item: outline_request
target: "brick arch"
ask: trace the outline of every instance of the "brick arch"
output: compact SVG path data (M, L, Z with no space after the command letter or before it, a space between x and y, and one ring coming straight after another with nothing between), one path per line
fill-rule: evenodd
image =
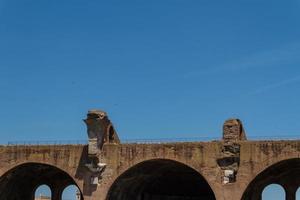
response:
M203 176L206 181L207 179L207 181L210 186L214 191L218 189L217 188L216 185L214 181L210 181L211 176L210 172L206 172L208 171L202 166L201 166L196 162L192 160L188 160L183 158L179 158L164 156L159 156L161 155L157 156L147 156L147 158L134 158L136 159L130 161L130 165L120 165L118 169L117 170L117 174L115 174L111 177L110 184L110 185L122 174L132 167L144 162L154 160L168 160L180 163L185 165L191 168L196 171L202 176ZM216 169L219 173L219 169L217 167Z
M19 159L12 164L10 163L8 168L4 167L4 169L0 169L0 177L10 170L11 170L18 166L29 163L36 163L48 165L59 169L63 171L73 178L74 181L79 187L80 190L82 186L82 180L78 179L76 175L77 171L73 169L70 170L70 167L58 163L54 163L50 160L51 161L42 159ZM2 174L1 172L2 170Z
M262 172L271 166L282 161L283 161L296 158L300 158L300 152L290 149L289 150L285 152L287 153L283 153L276 155L274 155L263 160L259 163L256 171L256 175L260 174Z
M60 169L65 172L72 177L81 190L83 190L84 170L81 164L85 158L87 147L82 145L60 145L62 146L54 145L28 146L23 145L25 146L9 146L2 148L3 152L3 157L1 157L0 177L9 170L19 165L27 163L38 163L53 166Z
M250 200L255 199L260 200L263 189L267 186L271 184L277 184L282 186L285 190L287 195L292 195L289 193L295 193L300 185L300 159L298 156L289 158L281 156L283 157L276 157L275 162L273 157L271 164L264 166L262 162L259 169L257 173L254 177L249 183L246 188L241 199L242 200Z
M65 186L69 184L74 184L82 191L78 185L77 181L74 178L68 171L68 170L60 168L50 163L44 162L38 162L30 161L24 162L20 161L22 162L17 162L4 173L0 176L0 199L4 200L15 199L13 200L29 199L33 199L35 190L41 185L47 185L51 188L52 198L58 200L61 198L61 193Z
M2 169L2 172L4 169L4 173L3 171L1 175L0 173L0 177L2 176L9 171L21 165L26 164L34 163L48 165L59 169L63 171L69 175L69 176L73 177L75 175L67 169L69 168L67 166L59 165L58 163L54 163L50 161L46 161L41 159L19 159L14 162L15 163L10 163L8 168Z
M114 178L108 190L106 200L126 200L128 199L133 200L142 196L147 196L144 198L153 199L160 199L167 198L167 196L172 196L175 198L181 196L181 199L186 199L183 197L190 195L191 199L202 196L209 200L213 200L216 199L215 194L211 186L203 175L194 167L184 162L175 159L157 158L152 158L154 159L137 160L128 167L122 169L120 175ZM123 180L130 180L124 184Z

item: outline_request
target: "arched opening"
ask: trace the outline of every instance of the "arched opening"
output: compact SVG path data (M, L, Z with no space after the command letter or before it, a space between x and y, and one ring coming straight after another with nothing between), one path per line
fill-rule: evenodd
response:
M262 200L275 200L273 199L279 200L283 200L287 199L285 197L285 191L283 187L277 184L271 184L264 188L264 189L262 193Z
M111 125L109 125L107 131L108 129L107 135L105 139L105 142L112 143L118 143L120 142L116 132L113 126Z
M300 188L299 186L296 192L296 200L300 200Z
M2 176L0 178L0 200L34 200L36 191L41 185L47 185L51 190L51 197L56 200L60 200L61 195L62 191L67 185L76 184L72 177L68 174L62 170L56 167L50 165L38 163L26 163L15 167L7 172Z
M112 185L108 193L107 200L171 200L197 200L201 199L210 200L215 200L215 196L211 188L203 176L193 169L181 163L175 161L163 159L159 159L155 160L151 160L140 163L132 167L121 175Z
M49 186L44 184L39 186L38 187L35 191L35 200L38 200L51 199L51 190Z
M113 143L114 141L114 136L115 132L113 127L111 125L109 128L109 138L108 136L109 143Z
M62 200L82 200L82 198L79 188L75 185L70 185L68 186L63 190L62 195Z
M285 195L287 199L295 198L294 197L296 190L300 184L300 161L300 158L290 159L279 162L267 168L254 178L248 186L243 195L242 200L262 200L262 194L264 190L268 185L273 184L278 184L284 187ZM276 199L280 199L279 198L276 194Z

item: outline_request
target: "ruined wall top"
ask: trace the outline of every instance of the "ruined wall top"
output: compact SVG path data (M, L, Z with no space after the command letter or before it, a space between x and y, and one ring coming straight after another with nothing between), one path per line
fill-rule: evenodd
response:
M107 113L101 110L89 110L87 114L87 118L83 120L86 123L87 127L87 131L90 143L95 143L97 144L96 149L101 149L104 143L118 143L120 142L117 134L111 122L108 117ZM95 145L91 145L94 146L95 148Z
M234 141L245 140L247 139L246 136L241 120L237 119L229 119L225 121L223 127L223 140L228 141Z

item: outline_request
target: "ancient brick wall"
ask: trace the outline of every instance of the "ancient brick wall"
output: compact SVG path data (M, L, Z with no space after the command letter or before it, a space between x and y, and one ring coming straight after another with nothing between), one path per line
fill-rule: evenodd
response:
M105 144L101 153L100 161L106 164L106 168L98 178L97 182L91 182L93 175L85 166L87 154L87 147L81 145L51 146L0 146L1 155L0 160L0 174L2 180L8 171L17 167L25 163L41 163L53 166L70 175L81 190L85 200L105 200L109 190L122 174L140 163L151 160L170 160L175 161L189 167L199 173L207 182L211 188L217 200L224 200L241 199L244 192L251 181L267 168L281 161L293 159L300 159L300 140L293 141L239 141L235 142L239 145L239 164L236 173L236 179L232 182L224 183L224 171L218 161L223 155L225 141L223 141L156 144Z

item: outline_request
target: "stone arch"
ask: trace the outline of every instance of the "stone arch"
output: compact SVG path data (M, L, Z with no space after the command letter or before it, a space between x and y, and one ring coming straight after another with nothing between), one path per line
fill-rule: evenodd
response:
M35 191L37 187L44 184L49 186L51 190L52 195L52 199L60 200L61 194L63 190L66 185L74 184L79 188L77 184L73 178L64 170L52 165L42 163L34 162L27 162L15 166L7 171L0 178L0 199L3 200L25 200L23 199L33 200Z
M296 200L300 200L300 188L299 186L296 192Z
M113 125L112 127L111 123L108 127L108 137L106 142L111 143L112 143L116 142L116 137L115 139L116 135Z
M66 186L65 186L62 191L61 198L64 199L78 199L82 200L83 199L82 192L81 194L80 190L77 185L71 184Z
M131 167L118 177L111 186L107 194L106 200L149 200L160 199L188 200L186 199L192 200L201 198L209 200L216 200L215 195L211 187L202 175L194 169L185 164L177 161L166 159L151 159L139 163Z
M33 191L34 191L34 195L35 199L37 197L52 197L52 194L50 186L49 186L46 184L40 184L42 185L37 185ZM39 190L43 190L42 192ZM43 196L40 196L41 195Z
M263 190L261 196L262 194L262 200L276 199L277 200L285 200L286 198L286 194L284 188L279 184L270 184L266 186Z
M271 184L276 184L281 185L284 189L286 193L287 199L292 199L291 197L296 195L296 191L300 185L300 158L292 158L290 159L283 160L269 166L259 173L250 183L247 187L242 197L242 200L261 200L261 196L263 189L267 186Z

